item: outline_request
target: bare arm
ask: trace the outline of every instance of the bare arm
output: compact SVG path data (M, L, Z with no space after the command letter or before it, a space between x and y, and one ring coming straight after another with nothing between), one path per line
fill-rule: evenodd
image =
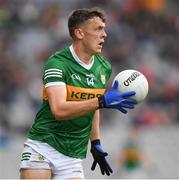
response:
M46 88L47 93L50 106L51 110L53 114L57 120L63 119L63 120L77 117L81 116L93 111L97 110L99 105L98 104L98 99L96 98L88 100L82 101L68 101L66 100L67 96L66 87L65 85L60 85L62 86L51 86Z
M100 139L100 130L99 126L100 122L100 115L99 110L96 110L93 121L93 125L91 134L90 139L92 141L98 139Z

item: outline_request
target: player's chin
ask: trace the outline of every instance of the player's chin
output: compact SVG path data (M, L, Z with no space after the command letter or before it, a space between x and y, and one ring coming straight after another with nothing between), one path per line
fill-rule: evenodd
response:
M95 54L99 54L103 51L99 50L98 51L97 50Z
M103 47L99 48L100 47L96 48L95 52L96 54L100 54L102 52L102 48Z

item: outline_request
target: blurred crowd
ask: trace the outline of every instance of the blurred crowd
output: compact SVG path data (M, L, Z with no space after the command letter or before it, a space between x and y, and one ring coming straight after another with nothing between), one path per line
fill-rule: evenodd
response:
M68 16L73 9L87 7L98 7L104 10L106 15L106 30L108 34L104 47L103 54L111 61L113 68L113 72L111 80L119 72L126 69L135 69L141 71L147 78L149 82L149 93L147 99L136 110L131 112L130 117L132 124L142 126L161 126L177 124L179 119L179 84L178 71L179 65L178 61L179 57L179 1L175 0L91 0L74 0L70 1L62 0L0 0L0 80L1 84L0 89L0 128L1 144L4 142L3 139L16 133L25 134L32 123L35 115L41 104L41 83L43 65L50 55L63 47L70 45L71 41L68 33L67 22ZM103 125L108 123L107 119Z

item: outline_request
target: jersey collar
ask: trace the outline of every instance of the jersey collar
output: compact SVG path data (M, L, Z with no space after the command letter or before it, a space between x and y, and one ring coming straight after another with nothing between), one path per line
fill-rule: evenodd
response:
M92 56L92 60L90 64L87 64L80 60L74 50L73 46L71 45L69 48L73 57L76 61L76 62L86 69L88 70L93 66L94 60L94 56Z

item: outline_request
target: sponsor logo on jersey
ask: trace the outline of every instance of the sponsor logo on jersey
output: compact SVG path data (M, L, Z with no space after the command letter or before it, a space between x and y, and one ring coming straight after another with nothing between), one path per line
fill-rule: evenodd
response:
M67 85L67 100L71 101L75 101L84 100L90 99L101 96L103 93L104 95L105 89L98 89L84 88L72 86Z
M75 79L81 81L81 79L79 75L73 74L71 75L72 79Z
M94 78L95 77L94 74L86 74L87 77Z

